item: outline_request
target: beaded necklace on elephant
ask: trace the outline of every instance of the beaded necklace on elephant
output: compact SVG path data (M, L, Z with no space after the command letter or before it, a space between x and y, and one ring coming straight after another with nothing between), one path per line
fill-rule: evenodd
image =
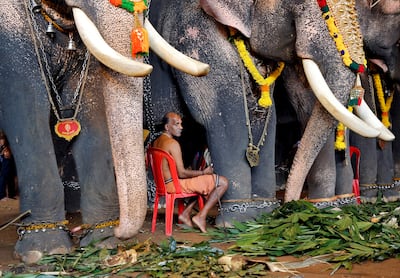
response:
M56 85L51 73L49 62L46 55L43 43L40 37L39 28L35 18L33 8L28 6L27 1L24 2L28 20L30 21L30 27L32 39L34 43L36 55L37 57L42 77L53 112L57 119L57 122L55 126L55 131L58 136L69 141L73 138L78 135L81 129L80 123L76 119L81 102L88 70L89 66L88 66L90 59L90 53L86 51L84 60L80 74L79 79L71 104L71 106L75 106L73 117L66 118L62 118L59 113L51 95L51 89L53 90L59 107L64 107ZM49 17L45 16L45 18L48 22ZM58 29L62 28L57 25Z

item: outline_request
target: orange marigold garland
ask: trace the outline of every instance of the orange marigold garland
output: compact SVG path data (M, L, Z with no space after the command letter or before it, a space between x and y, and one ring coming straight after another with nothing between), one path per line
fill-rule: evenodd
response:
M145 28L141 24L138 15L140 13L142 13L147 10L148 6L147 0L109 0L112 5L123 8L130 12L134 14L134 28L132 31L130 36L131 38L132 57L144 56L148 55L149 51L149 43L148 34Z

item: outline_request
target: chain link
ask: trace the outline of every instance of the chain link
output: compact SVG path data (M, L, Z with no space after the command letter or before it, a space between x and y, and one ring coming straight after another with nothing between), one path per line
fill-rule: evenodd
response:
M271 116L272 109L271 108L267 108L267 113L263 130L258 142L257 145L254 145L250 117L250 113L248 107L247 101L245 84L244 77L244 68L243 63L240 63L241 74L241 78L243 97L244 107L246 119L246 125L248 129L249 146L255 147L259 152L261 146L264 144L266 136L267 136L268 124L270 120Z
M60 109L63 105L62 100L52 75L50 65L48 61L44 46L42 41L40 37L40 33L38 25L35 18L35 13L30 5L29 10L28 18L30 18L32 37L35 47L36 53L40 67L43 80L44 81L49 101L52 107L52 109L58 121L61 119L56 106L51 95L50 84L55 96ZM74 93L73 99L70 105L75 105L75 110L73 118L75 118L77 114L81 100L81 92L83 91L84 83L86 80L87 71L90 58L90 54L88 50L86 50L85 57L80 74L78 83ZM47 76L45 73L43 67L43 62L46 70ZM40 48L41 56L39 50Z

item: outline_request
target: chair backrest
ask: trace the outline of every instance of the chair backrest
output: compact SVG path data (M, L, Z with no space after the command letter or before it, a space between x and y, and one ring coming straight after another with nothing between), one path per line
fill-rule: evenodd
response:
M156 186L156 194L161 195L168 194L166 187L164 183L165 178L162 169L162 164L165 159L167 161L175 189L176 193L180 194L182 191L180 186L179 181L176 164L174 158L167 152L159 148L149 147L147 151L148 161L150 164Z
M353 155L354 154L356 158L355 163L355 170L354 179L359 179L359 171L360 155L360 151L357 147L351 146L350 147L350 160Z

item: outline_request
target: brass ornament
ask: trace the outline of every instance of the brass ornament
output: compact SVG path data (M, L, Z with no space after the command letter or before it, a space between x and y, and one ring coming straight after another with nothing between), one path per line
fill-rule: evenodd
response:
M249 145L246 150L246 157L248 162L251 167L254 167L259 165L259 153L260 149L252 144L249 144Z
M355 8L355 0L326 0L330 11L334 18L336 26L340 31L344 44L347 48L349 53L353 60L359 64L364 64L365 58L363 47L363 40L360 29L357 12Z
M68 141L71 141L72 139L73 138L79 134L81 130L81 126L79 122L75 119L62 119L58 120L54 128L55 129L55 133L61 138L63 138Z
M348 105L352 106L356 105L360 105L362 100L364 96L364 90L361 84L361 82L359 74L357 74L356 81L354 86L350 91L350 96Z

